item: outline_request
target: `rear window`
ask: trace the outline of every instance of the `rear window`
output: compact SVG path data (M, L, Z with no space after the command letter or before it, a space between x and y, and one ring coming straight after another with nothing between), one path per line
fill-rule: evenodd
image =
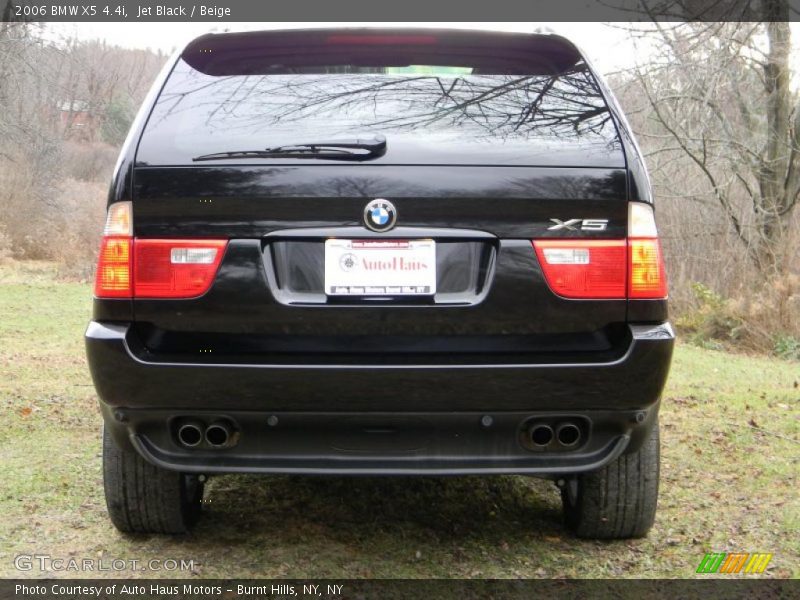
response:
M394 164L471 164L624 166L615 126L595 79L574 47L558 37L462 33L404 35L309 32L213 35L195 40L183 53L157 99L139 145L137 163L152 165L192 164L194 157L211 153L261 150L278 146L358 139L380 134L386 137L386 153L370 162ZM307 162L284 158L267 159L238 159L219 162L267 164Z

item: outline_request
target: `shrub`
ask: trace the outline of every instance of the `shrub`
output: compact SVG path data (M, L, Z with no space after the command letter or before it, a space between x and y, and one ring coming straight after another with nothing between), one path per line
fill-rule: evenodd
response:
M106 182L110 180L116 160L118 152L116 147L100 142L86 143L66 142L63 149L62 166L64 177L82 181L97 181Z
M59 263L58 275L65 278L86 280L91 279L99 247L105 213L106 191L106 184L99 182L89 182L66 179L60 188L58 197L62 226L54 233L50 256Z
M5 228L5 234L11 237L11 246L14 258L35 259L45 259L49 257L42 241L52 229L50 218L52 207L56 205L58 178L57 147L50 147L47 152L40 152L36 149L18 148L6 152L4 157L0 148L0 222Z
M735 311L731 302L702 283L696 282L691 284L691 289L698 306L679 317L676 322L677 326L687 334L690 341L699 345L708 346L710 342L725 342L737 340L741 335L744 324L743 320Z
M735 299L727 299L702 283L694 282L691 287L695 302L694 308L684 311L676 320L676 324L690 342L707 348L748 350L771 353L786 359L800 359L800 277L786 272L756 290L750 290Z
M800 339L791 335L779 335L775 337L774 354L781 358L793 360L800 360Z

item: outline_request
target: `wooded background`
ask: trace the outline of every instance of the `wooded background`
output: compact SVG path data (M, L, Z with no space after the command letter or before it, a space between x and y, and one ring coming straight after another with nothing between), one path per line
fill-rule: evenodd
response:
M800 96L790 60L791 36L788 22L744 23L656 24L631 26L625 33L647 50L637 54L636 66L606 76L624 108L646 156L656 196L657 217L667 260L673 316L685 339L708 347L726 346L800 359L800 218L796 209L800 186ZM137 109L166 58L163 53L115 47L99 41L46 39L40 26L30 24L0 23L0 209L0 261L55 260L63 278L91 279L104 216L107 187L119 149Z

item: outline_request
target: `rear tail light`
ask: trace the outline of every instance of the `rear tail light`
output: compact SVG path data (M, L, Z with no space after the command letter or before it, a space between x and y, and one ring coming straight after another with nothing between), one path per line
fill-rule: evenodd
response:
M102 239L95 284L95 296L100 297L129 297L131 289L131 263L132 255L131 250L132 242L131 238L113 237L106 237Z
M667 285L663 259L657 233L653 211L650 205L634 202L629 204L629 217L628 238L624 240L594 240L578 239L534 240L533 245L548 284L555 293L565 298L584 299L663 299L667 297Z
M108 210L104 233L99 254L94 293L97 298L131 298L132 282L132 262L133 258L132 247L133 243L132 234L132 211L131 202L120 202L111 205Z
M214 280L227 245L227 240L145 239L133 237L131 202L121 202L110 205L99 256L94 295L99 298L190 298L202 295L209 289Z
M662 299L667 297L668 293L666 275L652 207L647 204L632 202L629 206L629 235L628 239L629 257L628 297L634 299Z
M107 217L103 234L105 236L124 236L129 237L133 235L132 214L132 203L128 201L111 204L107 213Z
M136 238L134 245L134 298L188 298L202 295L209 289L215 278L227 241L223 240L184 240L144 239Z
M624 298L626 283L626 242L622 240L536 240L534 246L548 283L555 293L566 298Z
M634 299L662 299L667 297L667 285L665 272L659 240L655 239L637 239L629 238L628 242L629 250L629 259L630 267L628 297Z

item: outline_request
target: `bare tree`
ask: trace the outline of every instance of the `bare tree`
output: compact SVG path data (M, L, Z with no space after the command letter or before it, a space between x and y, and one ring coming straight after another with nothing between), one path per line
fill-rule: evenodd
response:
M64 136L78 113L91 114L96 133L104 126L109 116L120 115L109 109L116 102L123 102L134 110L165 57L142 51L132 51L97 42L73 40L54 40L49 36L42 36L42 24L3 21L0 25L0 176L0 233L10 240L14 257L49 258L60 257L71 251L82 260L94 251L95 243L87 244L82 227L96 231L96 211L103 208L105 180L99 187L89 180L109 177L116 152L114 147L88 136L79 140L65 141ZM80 202L79 186L91 188ZM117 129L125 129L127 115L123 114ZM50 232L43 241L41 231Z
M686 157L692 170L679 180L671 179L673 190L699 201L710 199L716 203L752 262L763 276L769 277L785 269L794 252L787 242L800 189L800 108L797 96L790 86L790 35L787 3L783 0L768 0L766 4L774 20L762 23L703 23L679 24L656 23L645 31L639 30L633 34L652 46L647 60L634 71L634 83L641 90L647 110L642 134L652 163L657 168L669 168Z

